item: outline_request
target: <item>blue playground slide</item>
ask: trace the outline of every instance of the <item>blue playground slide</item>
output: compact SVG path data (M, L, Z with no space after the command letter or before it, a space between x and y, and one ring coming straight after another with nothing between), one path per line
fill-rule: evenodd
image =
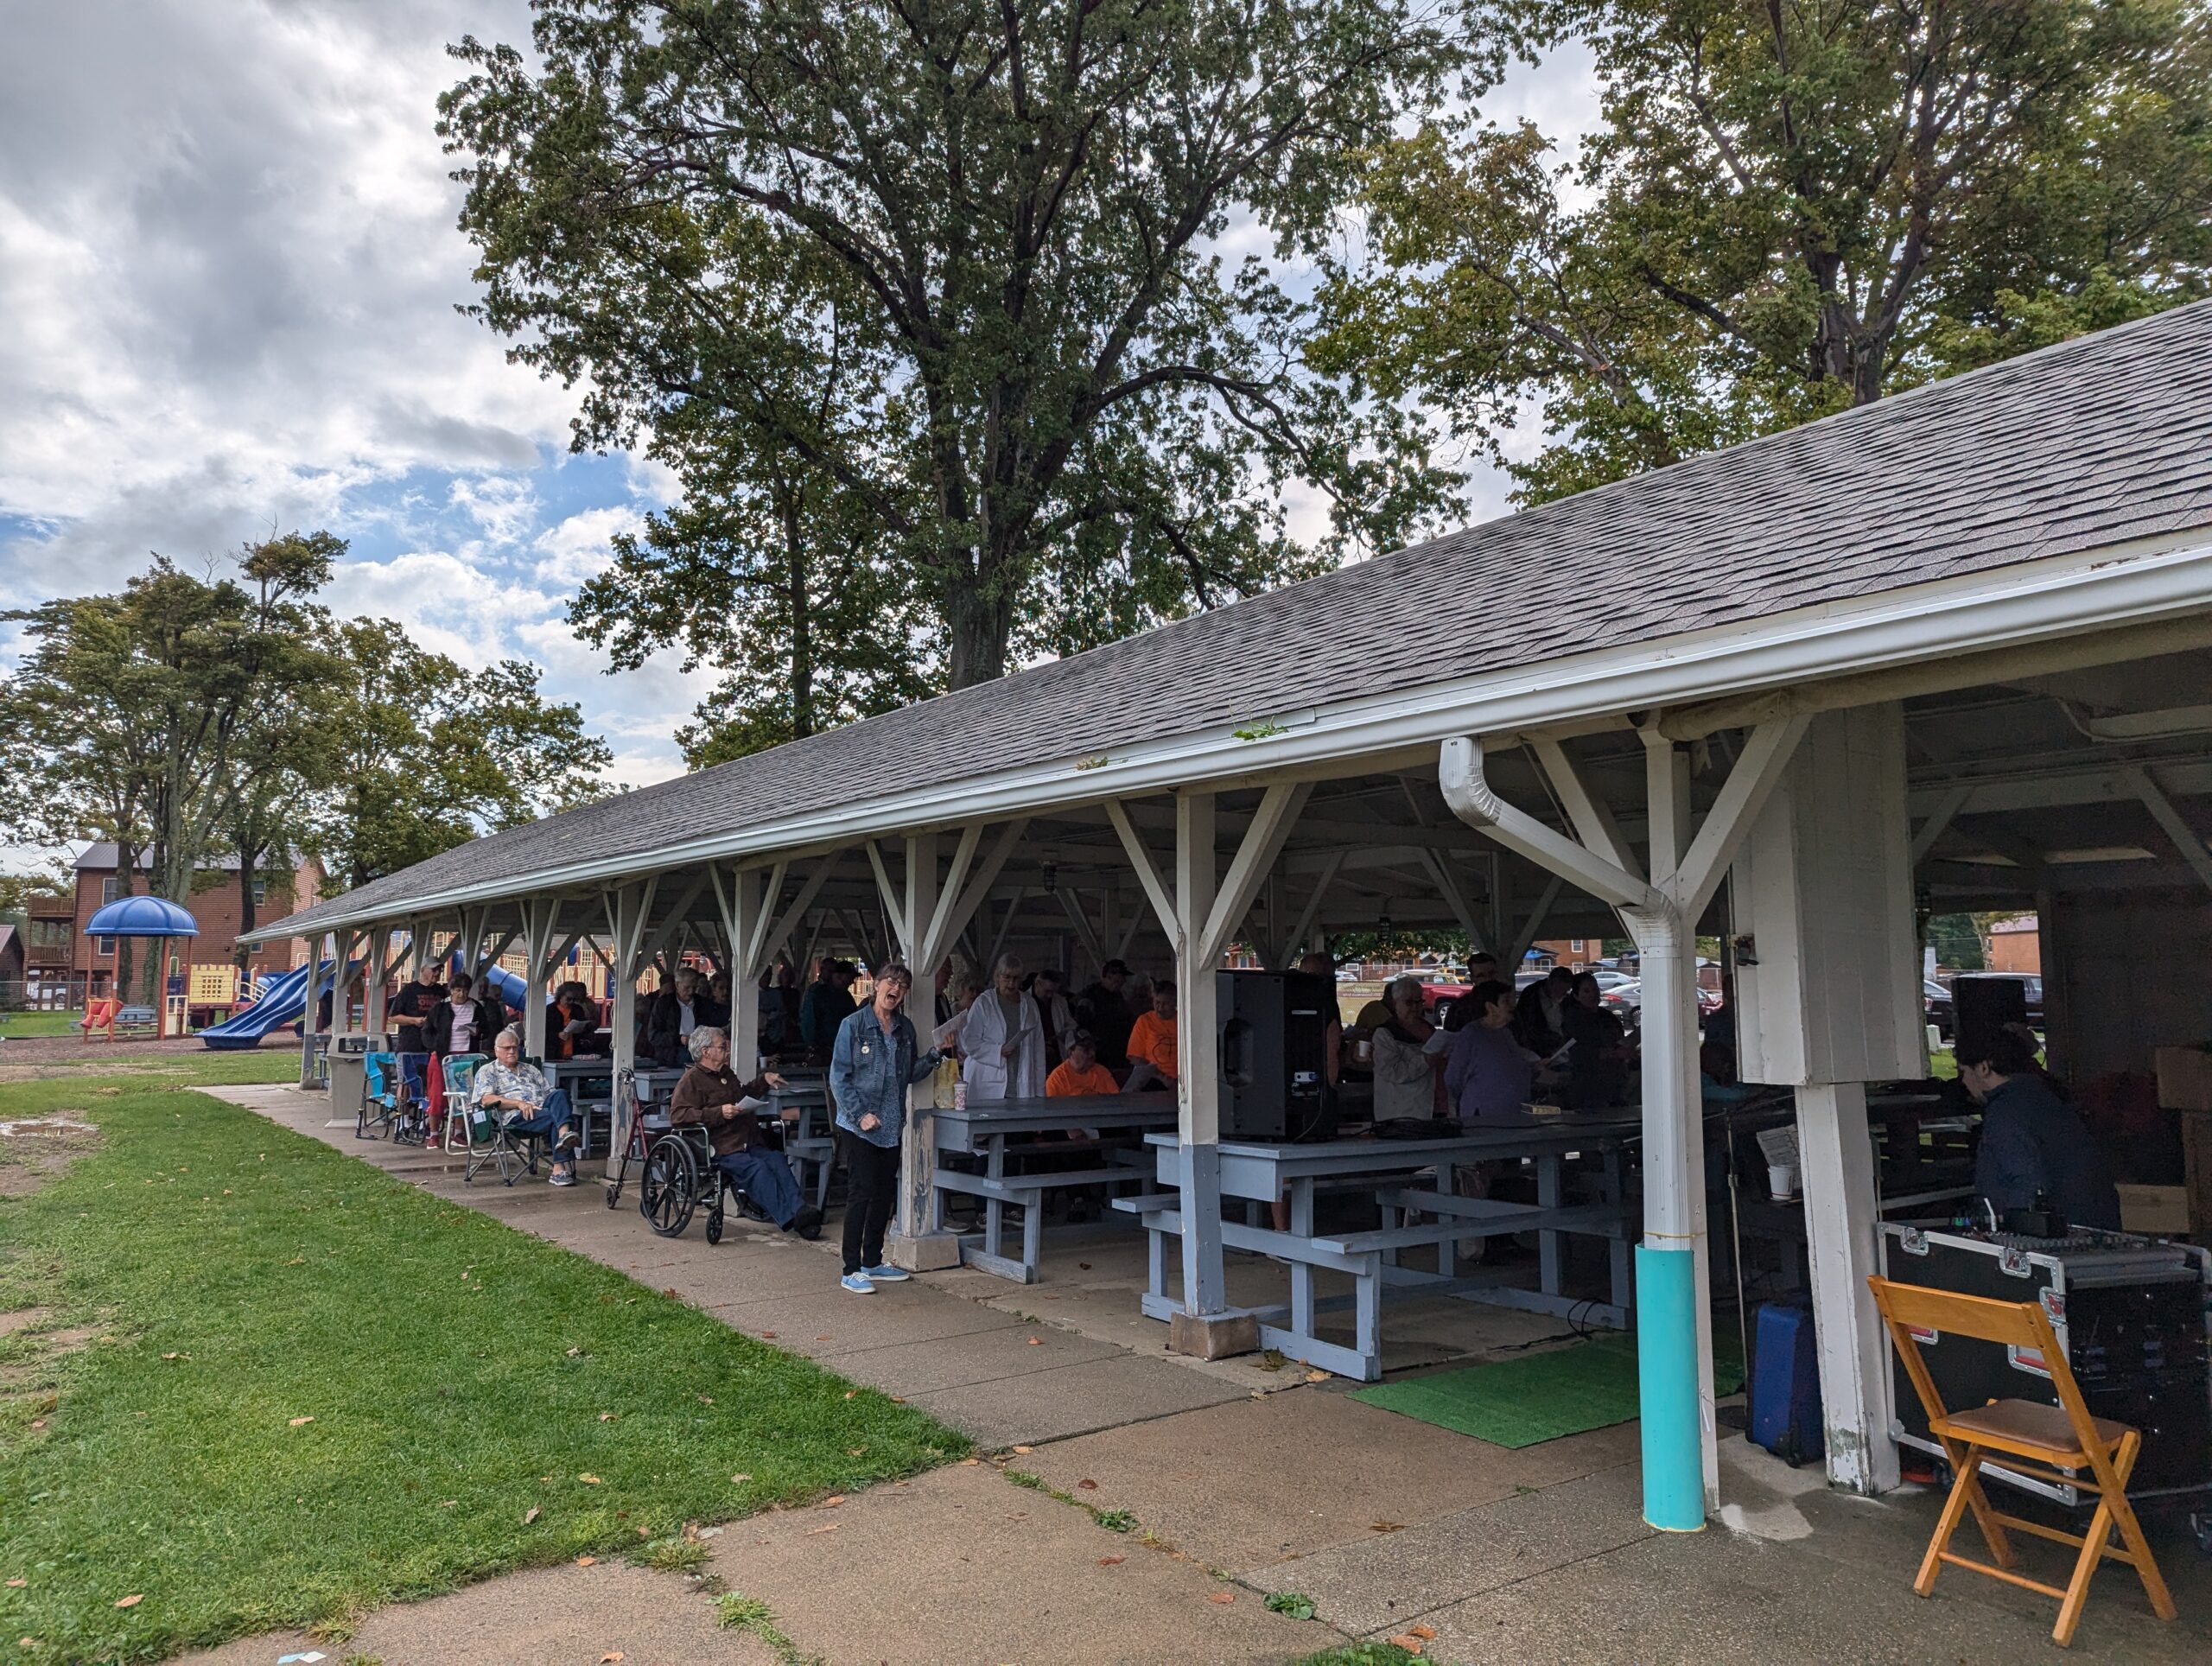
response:
M283 1026L298 1023L305 1016L310 968L300 967L270 980L256 1002L224 1022L199 1033L206 1046L213 1050L245 1050L257 1047L264 1038ZM328 983L327 965L315 969L321 973L321 983Z
M229 1020L200 1033L206 1046L213 1050L246 1050L258 1046L262 1040L279 1028L300 1022L305 1015L308 969L302 967L270 980L258 1001ZM523 978L494 966L486 973L500 999L512 1011L519 1011L527 990ZM329 970L326 963L315 984L318 995L329 983Z

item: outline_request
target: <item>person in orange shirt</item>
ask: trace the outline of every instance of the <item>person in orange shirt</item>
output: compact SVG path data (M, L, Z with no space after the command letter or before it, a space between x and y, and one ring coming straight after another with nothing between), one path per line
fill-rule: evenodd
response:
M1132 1065L1149 1065L1164 1081L1165 1085L1173 1089L1178 1080L1179 1069L1175 984L1172 979L1160 979L1154 983L1152 1010L1139 1015L1131 1029L1128 1047Z
M1111 1071L1098 1061L1095 1039L1086 1031L1077 1030L1071 1039L1066 1058L1049 1074L1045 1085L1047 1097L1065 1097L1114 1094L1121 1091Z

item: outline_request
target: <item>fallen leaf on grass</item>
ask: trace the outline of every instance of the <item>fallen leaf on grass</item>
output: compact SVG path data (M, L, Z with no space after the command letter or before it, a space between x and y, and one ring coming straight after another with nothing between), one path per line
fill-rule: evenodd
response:
M844 1400L849 1401L856 1396L858 1390L847 1390L842 1396Z
M1211 1593L1207 1599L1211 1603L1224 1606L1233 1604L1236 1599L1233 1593L1223 1591Z
M535 1522L542 1513L541 1507L532 1506L523 1515L522 1521L523 1525L528 1525Z
M828 1508L840 1506L846 1501L844 1495L832 1495L823 1501L823 1507Z
M305 1265L305 1256L296 1256L287 1262L288 1266Z
M188 1358L189 1355L175 1351L165 1352L162 1357L163 1360L172 1362Z
M47 1426L47 1420L41 1418L33 1420L29 1426L34 1430L41 1430Z
M303 1415L295 1417L289 1420L289 1427L297 1428L315 1421L314 1415Z
M711 1396L704 1395L699 1395L697 1398L700 1403L711 1406L715 1403Z
M854 1457L858 1457L865 1454L868 1449L866 1447L858 1447L847 1449L847 1455Z
M6 1583L9 1588L22 1588L27 1585L27 1580L20 1577L9 1580Z
M1408 1626L1407 1634L1423 1640L1433 1640L1438 1635L1434 1628L1425 1624Z
M1034 1336L1027 1338L1027 1345L1041 1345L1041 1339Z
M588 1485L597 1485L601 1484L601 1478L590 1473L580 1473L577 1478L580 1483Z
M975 1466L980 1464L982 1460L976 1457L971 1457L962 1461L961 1466Z
M1405 1650L1408 1654L1418 1656L1421 1655L1424 1644L1422 1639L1410 1633L1402 1633L1389 1639L1392 1644Z
M143 1593L133 1593L126 1596L116 1601L113 1606L119 1609L126 1609L135 1606L143 1600Z
M457 1505L458 1499L451 1499L440 1502L440 1508L450 1508Z
M575 1565L581 1567L589 1567L596 1564L597 1558L588 1555L580 1555L575 1559Z
M890 1396L891 1402L896 1404L903 1404L907 1403L903 1396Z
M1034 1450L1032 1447L1025 1445L1016 1445L1012 1449L1016 1454L1029 1454Z
M1121 1555L1113 1555L1098 1559L1098 1565L1104 1567L1109 1567L1122 1564L1126 1559Z
M583 1351L580 1346L572 1346L566 1351L566 1357L572 1358L580 1357Z
M616 1415L611 1411L601 1411L598 1415L598 1421L603 1423L614 1421Z
M1097 1490L1098 1485L1094 1479L1084 1478L1077 1481L1078 1489L1088 1490Z
M749 1482L753 1478L750 1473L742 1472L731 1476L731 1483L741 1485Z
M807 1531L804 1536L812 1536L836 1530L842 1523L832 1523Z

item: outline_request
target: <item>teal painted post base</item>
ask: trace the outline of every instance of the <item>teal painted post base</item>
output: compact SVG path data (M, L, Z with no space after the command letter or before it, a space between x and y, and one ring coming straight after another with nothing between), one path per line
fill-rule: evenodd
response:
M1644 1520L1662 1531L1696 1531L1705 1525L1703 1471L1700 1421L1694 1253L1688 1250L1656 1249L1640 1245L1636 1250L1637 1316Z

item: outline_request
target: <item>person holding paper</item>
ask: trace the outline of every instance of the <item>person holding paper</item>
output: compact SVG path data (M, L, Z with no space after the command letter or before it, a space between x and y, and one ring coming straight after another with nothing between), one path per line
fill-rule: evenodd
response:
M978 996L971 1007L959 1039L969 1103L1043 1097L1046 1072L1046 1046L1039 1009L1021 991L1022 963L1016 956L1002 955L994 968L993 987Z
M700 1025L690 1032L690 1050L696 1061L679 1080L671 1100L671 1122L707 1127L716 1167L732 1177L752 1201L782 1229L808 1239L819 1238L823 1218L819 1211L804 1203L798 1184L782 1153L763 1144L758 1115L760 1096L784 1085L784 1078L772 1071L742 1083L730 1068L728 1038L718 1027Z
M1530 1097L1536 1064L1515 1033L1516 991L1500 980L1477 986L1462 1003L1473 1010L1476 1019L1455 1037L1445 1072L1445 1086L1452 1114L1465 1124L1520 1114Z

